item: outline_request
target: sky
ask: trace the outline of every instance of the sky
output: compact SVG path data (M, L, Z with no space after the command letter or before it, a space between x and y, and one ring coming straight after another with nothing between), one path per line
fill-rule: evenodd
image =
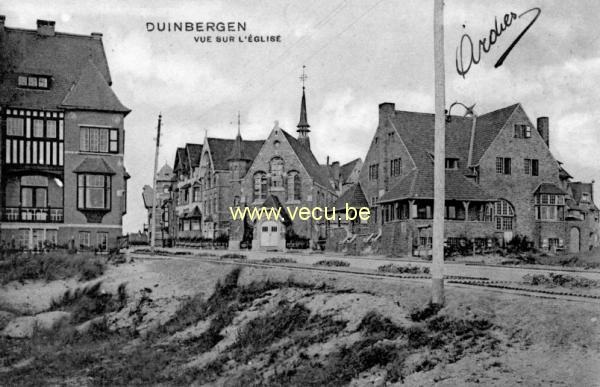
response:
M202 143L206 132L211 137L233 138L237 130L237 113L241 115L241 132L244 139L265 139L277 120L282 128L294 133L299 117L302 66L306 65L306 97L312 149L318 159L346 162L358 157L364 158L378 121L378 104L393 101L398 110L434 112L433 1L378 0L144 1L24 1L0 2L0 14L6 15L6 26L34 29L37 19L56 20L56 31L84 34L101 31L116 94L132 111L125 119L126 139L125 164L130 174L127 215L124 220L124 233L140 230L146 218L141 195L143 185L152 183L154 142L158 114L162 112L163 120L159 164L173 164L176 147L189 143ZM577 180L590 181L600 178L600 164L597 154L600 147L598 87L600 83L600 30L597 26L600 3L594 0L562 1L474 1L446 0L444 9L446 104L458 101L474 106L477 115L520 102L534 124L538 116L549 116L551 152ZM469 34L475 45L493 29L496 17L500 26L506 13L518 15L463 78L456 70L456 51L464 34ZM246 22L246 32L148 32L147 22ZM280 36L281 42L259 43L214 43L216 36L243 35ZM538 6L542 13L513 48L500 68L493 65L531 21L535 13L521 14ZM197 43L193 37L212 35L212 43Z

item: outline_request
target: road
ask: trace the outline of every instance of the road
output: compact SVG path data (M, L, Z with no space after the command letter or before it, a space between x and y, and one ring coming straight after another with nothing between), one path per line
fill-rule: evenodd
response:
M380 256L350 256L334 253L297 253L242 251L188 249L183 248L159 249L171 252L187 252L193 254L208 254L221 255L231 253L243 254L250 262L263 260L268 257L282 257L294 259L299 264L311 265L320 260L329 259L343 260L350 264L350 268L370 270L376 270L380 266L390 264L429 267L431 262L416 260L411 257L401 258L388 258ZM494 281L502 281L517 282L522 281L524 275L531 274L566 273L600 281L600 271L574 268L551 267L545 266L529 267L499 266L471 264L450 261L445 263L444 272L446 276L454 276L482 277Z

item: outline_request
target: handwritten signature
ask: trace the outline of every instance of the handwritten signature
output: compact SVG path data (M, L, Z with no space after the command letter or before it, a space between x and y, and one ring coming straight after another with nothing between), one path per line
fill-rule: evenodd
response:
M528 14L531 12L536 12L533 18L529 23L520 33L496 62L494 67L497 68L501 66L511 51L538 18L541 12L540 8L536 7L528 10L518 15L513 12L505 14L502 21L499 25L497 17L495 19L494 28L490 29L489 36L479 40L477 50L474 49L473 41L468 34L464 34L461 38L460 43L456 50L456 67L458 74L464 78L473 64L478 64L481 60L482 53L488 53L493 45L497 42L498 38L511 26L516 19Z

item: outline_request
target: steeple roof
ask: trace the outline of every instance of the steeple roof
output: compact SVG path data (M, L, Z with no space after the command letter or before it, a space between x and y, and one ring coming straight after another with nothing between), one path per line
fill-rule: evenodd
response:
M298 130L296 131L301 132L308 132L311 130L307 129L311 126L308 123L307 119L306 102L305 93L305 89L303 86L303 90L301 103L300 118L299 122L297 126Z
M233 142L231 151L226 161L250 161L254 160L244 151L244 144L242 140L241 134L238 132L237 136Z

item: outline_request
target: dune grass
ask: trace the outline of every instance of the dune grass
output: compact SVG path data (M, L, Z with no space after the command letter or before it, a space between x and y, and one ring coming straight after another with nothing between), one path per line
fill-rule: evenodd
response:
M70 254L63 252L49 252L40 254L20 253L12 254L5 259L0 265L0 284L6 284L12 281L16 281L23 282L29 280L41 280L48 281L71 278L75 277L82 281L88 281L96 278L105 273L107 257L95 255L91 253Z

